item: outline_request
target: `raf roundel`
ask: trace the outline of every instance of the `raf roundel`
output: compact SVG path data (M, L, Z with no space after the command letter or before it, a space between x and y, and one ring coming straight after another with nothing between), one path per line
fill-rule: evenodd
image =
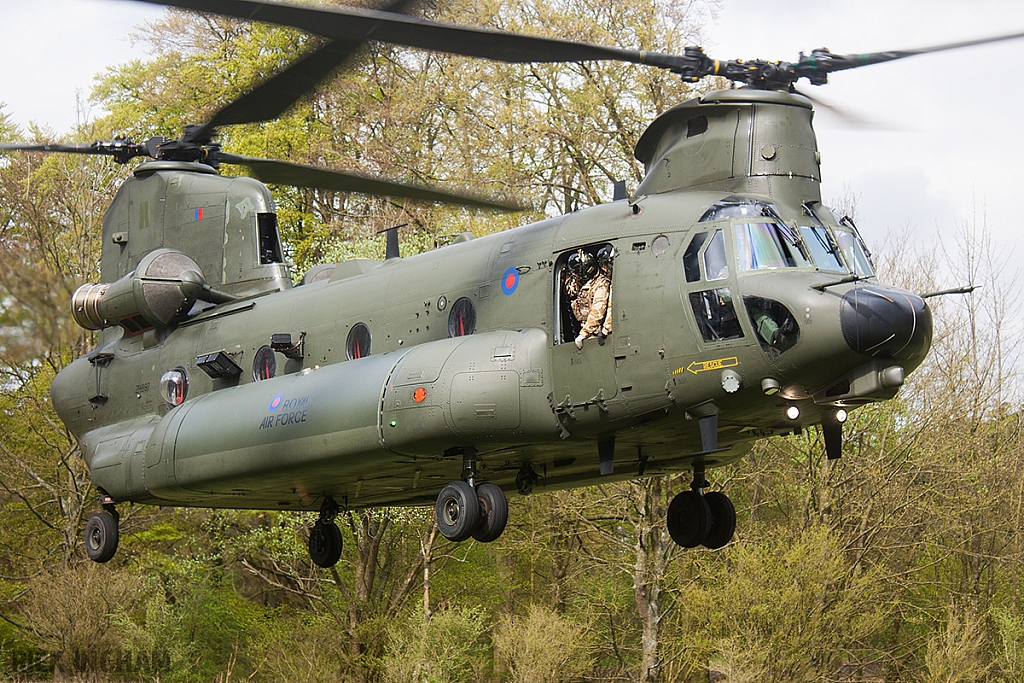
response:
M520 276L518 269L514 267L509 267L504 273L502 277L501 288L503 293L507 296L513 294L518 287Z
M280 406L283 401L283 394L279 394L274 396L270 403L268 407L271 412L275 411Z

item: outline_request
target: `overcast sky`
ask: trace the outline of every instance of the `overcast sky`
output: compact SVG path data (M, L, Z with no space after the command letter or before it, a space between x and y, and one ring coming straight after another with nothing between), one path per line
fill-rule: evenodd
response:
M911 230L918 245L952 237L960 223L985 223L995 237L1019 253L1021 213L1015 210L1021 202L1020 156L1024 149L1024 90L1019 65L1024 59L1024 39L985 47L918 57L834 75L826 87L800 86L820 99L880 125L874 130L852 128L820 107L815 120L821 152L826 200L852 192L857 196L858 223L869 242L879 246L891 231ZM759 58L795 60L799 52L825 46L838 54L918 47L1015 32L1024 32L1024 1L1001 0L872 0L836 2L817 0L722 0L717 18L704 28L704 47L715 58ZM24 127L30 120L63 134L75 124L77 92L88 97L94 75L108 66L147 56L142 46L131 46L127 36L137 24L161 15L160 7L121 0L0 0L5 39L0 44L0 100L8 106L3 110Z

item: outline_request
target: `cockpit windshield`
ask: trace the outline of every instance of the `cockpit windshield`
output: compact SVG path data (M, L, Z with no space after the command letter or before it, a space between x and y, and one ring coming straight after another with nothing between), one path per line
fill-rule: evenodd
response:
M724 199L712 206L705 212L698 222L710 222L730 218L761 217L774 215L774 207L764 202L752 198L735 196L731 196Z
M800 229L804 239L804 243L809 250L815 264L822 270L841 271L845 270L838 255L836 246L832 240L827 229L823 226L801 226Z
M771 222L735 223L734 232L740 271L783 268L811 266L809 258L804 254L799 236L786 226Z
M835 227L834 232L840 248L849 266L857 276L868 277L874 275L870 257L865 246L857 234L852 230L842 227Z

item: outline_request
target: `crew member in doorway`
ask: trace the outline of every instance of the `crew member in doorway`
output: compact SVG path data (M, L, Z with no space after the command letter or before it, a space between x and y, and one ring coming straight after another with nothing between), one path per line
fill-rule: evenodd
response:
M565 266L562 271L562 296L561 301L563 326L562 337L563 342L574 340L580 329L580 314L585 320L586 308L583 309L582 314L578 313L580 292L593 273L595 266L593 262L593 256L579 248L569 256ZM589 301L586 306L589 307Z
M604 344L606 338L612 331L611 291L612 261L614 257L614 248L606 244L597 253L594 259L593 273L581 289L579 295L573 305L574 313L582 324L581 328L575 339L575 344L578 349L582 349L584 340L596 336L600 345Z

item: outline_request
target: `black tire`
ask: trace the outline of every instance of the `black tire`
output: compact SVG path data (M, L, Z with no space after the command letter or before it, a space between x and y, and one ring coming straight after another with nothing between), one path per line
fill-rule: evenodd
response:
M116 552L119 540L118 518L106 510L92 514L86 524L84 535L84 543L87 556L93 561L99 563L104 563L112 559Z
M343 543L341 531L334 522L324 523L317 521L310 531L307 547L311 559L315 565L326 569L334 566L340 559Z
M476 491L466 482L456 481L445 486L438 496L435 508L437 524L441 533L447 540L459 542L469 539L479 525L480 517L480 507Z
M508 518L508 505L506 497L500 487L495 484L487 482L480 484L475 488L480 508L480 522L471 536L478 541L486 543L491 542L499 538L505 528Z
M712 521L710 530L703 542L704 546L711 549L722 548L732 540L736 526L736 513L733 503L725 493L715 491L705 494L704 498L710 509Z
M692 490L687 490L680 493L674 497L669 506L667 514L667 525L669 533L674 542L682 547L691 548L701 545L706 539L711 528L711 511L703 496Z

